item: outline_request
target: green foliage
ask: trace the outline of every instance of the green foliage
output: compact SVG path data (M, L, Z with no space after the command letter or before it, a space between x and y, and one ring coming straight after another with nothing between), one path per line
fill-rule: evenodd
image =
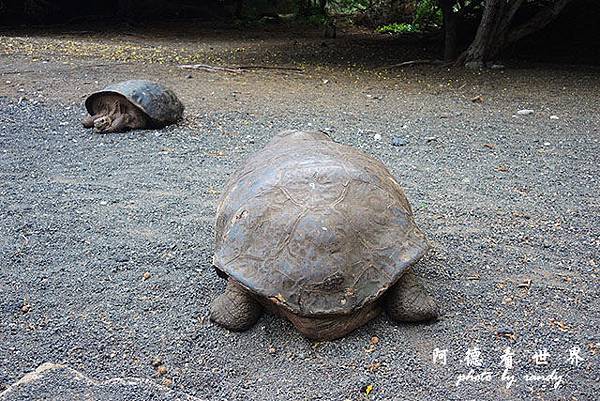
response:
M419 32L420 28L415 24L403 23L392 23L394 24L383 25L376 28L376 33L391 33L395 34L400 33L406 33Z
M419 0L417 4L415 15L413 22L413 24L422 27L431 27L436 28L442 26L443 22L443 17L441 9L438 5L437 0Z
M329 7L338 13L346 15L355 14L359 12L364 11L372 4L372 0L339 0L335 1L329 1Z
M443 14L436 0L418 0L412 23L396 23L380 26L375 31L379 33L408 33L421 32L432 29L437 29L443 25Z
M305 23L309 25L316 26L320 26L325 25L327 21L327 17L325 15L319 14L312 14L314 15L310 15L303 18Z

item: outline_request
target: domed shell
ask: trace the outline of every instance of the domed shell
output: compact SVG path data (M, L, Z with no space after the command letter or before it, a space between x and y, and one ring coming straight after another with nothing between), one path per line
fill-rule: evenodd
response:
M130 80L107 86L103 91L96 92L90 95L85 102L86 108L91 115L95 114L93 107L93 98L109 93L116 94L124 97L137 107L149 117L153 125L157 127L162 127L176 122L182 118L184 107L173 91L157 83L145 80Z
M215 266L251 291L303 316L350 313L373 301L398 280L408 267L420 259L428 249L427 241L414 222L410 206L400 186L382 163L352 147L333 142L328 135L318 132L286 131L274 137L265 148L251 157L229 182L217 209Z

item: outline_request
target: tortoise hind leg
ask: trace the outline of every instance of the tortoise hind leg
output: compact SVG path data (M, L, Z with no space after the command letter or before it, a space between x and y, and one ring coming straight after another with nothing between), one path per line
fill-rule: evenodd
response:
M412 270L408 270L395 285L388 290L383 305L389 317L393 320L399 322L415 322L433 320L439 318L439 308L435 301L426 291Z
M234 331L245 331L254 325L258 320L262 313L262 308L256 300L230 278L224 293L215 299L211 305L210 318L212 321L229 330Z

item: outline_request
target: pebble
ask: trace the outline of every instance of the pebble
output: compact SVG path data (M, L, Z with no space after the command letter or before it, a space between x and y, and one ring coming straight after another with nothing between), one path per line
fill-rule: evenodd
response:
M374 140L377 140L378 141L382 139L382 136L380 134L376 134L373 136Z
M534 110L528 109L524 109L517 111L517 114L520 115L529 115L534 113Z
M514 334L514 330L510 327L504 326L497 328L497 334L500 335L507 335Z
M552 115L551 114L550 119L554 120L558 120L560 118L556 115Z
M408 140L405 138L398 136L394 136L396 137L393 137L391 142L392 146L404 146L408 144Z

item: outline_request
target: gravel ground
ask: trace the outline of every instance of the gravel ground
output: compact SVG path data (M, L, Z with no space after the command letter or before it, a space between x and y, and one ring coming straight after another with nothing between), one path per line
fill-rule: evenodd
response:
M4 48L0 93L0 392L0 400L83 398L82 387L97 399L332 400L411 400L596 399L599 380L599 326L600 166L600 78L597 70L547 67L478 73L453 72L425 67L379 75L336 67L310 68L303 74L264 71L236 76L179 71L174 65L109 63L100 67L95 59L56 55L48 62ZM415 267L443 308L444 316L437 323L422 325L393 325L383 315L341 340L313 344L299 335L288 322L268 314L246 333L229 333L207 321L209 304L225 287L210 266L216 202L227 178L248 155L263 146L274 133L285 128L325 129L338 141L355 146L384 161L405 188L419 226L428 234L433 250ZM111 82L134 74L169 83L188 106L185 122L162 130L100 136L80 127L82 95ZM50 372L45 381L8 387L47 362L68 366ZM501 356L507 346L515 353L512 386L501 380ZM475 347L481 351L482 366L469 367L464 356ZM533 354L545 348L549 354L548 365L536 365ZM579 347L582 359L576 367L568 361L570 348ZM435 348L448 351L446 366L432 360ZM459 380L472 369L482 380ZM86 375L77 394L73 376ZM524 108L535 110L531 115L515 115ZM15 74L14 69L29 70L29 74ZM482 103L469 99L481 94Z

